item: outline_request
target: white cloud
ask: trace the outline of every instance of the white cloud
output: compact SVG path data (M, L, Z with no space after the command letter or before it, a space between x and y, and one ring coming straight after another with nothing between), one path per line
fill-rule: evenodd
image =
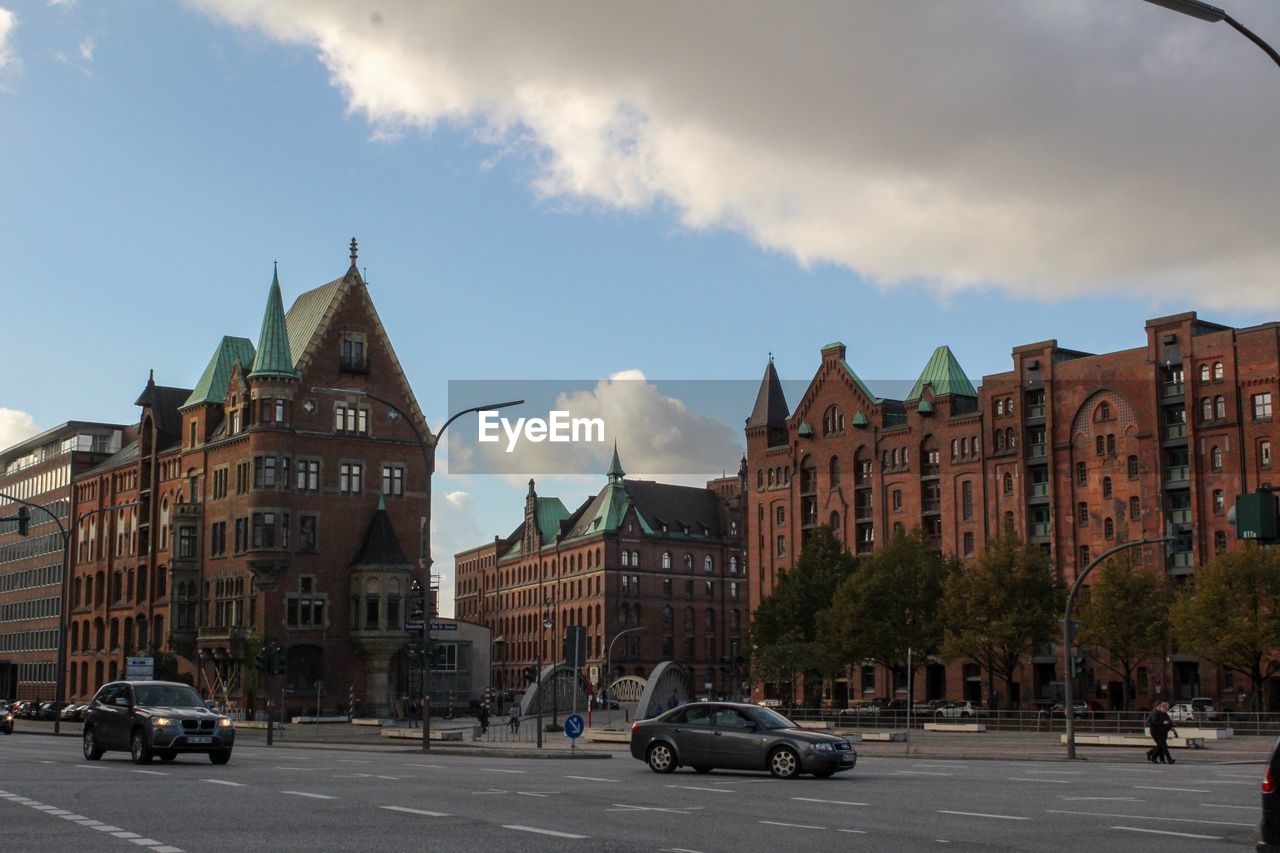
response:
M0 407L0 450L6 449L39 433L39 428L30 414L21 411Z
M9 72L18 66L18 61L10 42L11 35L17 24L17 16L11 11L0 6L0 81Z
M87 63L92 63L94 58L94 53L95 45L93 39L89 37L85 37L80 42L77 52L80 59Z
M446 121L469 127L488 144L533 152L538 193L635 210L662 204L690 228L728 227L806 264L842 264L886 285L916 281L945 292L992 286L1035 298L1127 291L1209 307L1280 306L1280 247L1273 230L1280 213L1280 80L1268 58L1224 25L1209 25L1147 4L1094 0L792 4L715 0L680 7L618 2L497 4L387 0L374 12L342 0L191 0L226 21L316 48L352 111L369 117L379 139ZM1261 0L1236 0L1232 14L1280 44L1280 10Z
M454 554L463 550L472 548L491 540L493 533L483 531L476 517L475 501L472 495L462 490L436 492L432 502L432 530L431 549L433 560L432 572L440 576L440 594L439 599L441 616L454 616L455 586ZM437 480L436 487L441 485Z

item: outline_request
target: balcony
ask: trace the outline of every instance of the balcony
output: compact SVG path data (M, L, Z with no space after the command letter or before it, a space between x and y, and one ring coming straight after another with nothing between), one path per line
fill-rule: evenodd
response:
M1175 465L1166 467L1165 472L1164 481L1166 486L1183 485L1189 484L1190 480L1190 465Z
M1029 493L1029 498L1047 498L1049 494L1049 482L1039 482L1030 484Z
M1180 397L1184 396L1184 383L1181 381L1168 381L1161 383L1161 395L1166 398L1173 397Z
M1033 420L1046 418L1046 406L1043 404L1033 404L1025 406L1025 420Z
M1033 522L1031 525L1031 535L1033 538L1038 537L1043 537L1047 538L1050 534L1050 522Z
M870 520L873 518L874 510L871 505L855 505L855 519L859 521Z
M1034 459L1045 458L1047 454L1047 445L1044 443L1033 443L1028 445L1028 458Z
M1166 441L1170 440L1185 439L1187 432L1187 427L1186 423L1172 423L1165 425L1163 432L1163 437Z
M1170 555L1169 560L1169 568L1193 568L1195 565L1194 552L1190 551L1182 551Z
M926 498L922 500L922 513L927 514L936 514L941 512L941 502L940 498Z
M1182 508L1171 508L1168 514L1170 522L1177 524L1184 524L1188 525L1192 523L1192 512L1190 507Z

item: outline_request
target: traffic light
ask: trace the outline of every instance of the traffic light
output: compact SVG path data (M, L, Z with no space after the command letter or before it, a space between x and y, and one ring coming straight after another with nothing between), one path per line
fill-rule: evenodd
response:
M278 646L272 648L273 653L272 660L272 674L282 675L286 674L287 657L285 650Z
M263 674L271 674L273 669L273 662L271 652L269 647L265 647L256 657L256 667L257 671Z
M1077 649L1077 654L1070 659L1070 674L1073 678L1081 676L1085 671L1088 656L1086 648Z
M20 506L17 512L18 534L25 537L29 534L30 516L30 510L25 506Z

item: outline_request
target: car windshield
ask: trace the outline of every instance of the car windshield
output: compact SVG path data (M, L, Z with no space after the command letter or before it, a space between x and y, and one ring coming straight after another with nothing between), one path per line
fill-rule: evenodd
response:
M752 714L759 723L768 729L797 728L795 723L779 713L771 709L762 707L753 709Z
M180 707L204 707L204 701L195 690L188 686L177 685L152 684L135 686L136 703L141 706Z

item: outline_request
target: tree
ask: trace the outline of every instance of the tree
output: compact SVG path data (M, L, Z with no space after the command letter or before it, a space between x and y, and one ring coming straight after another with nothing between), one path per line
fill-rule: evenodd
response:
M852 574L842 582L829 606L818 615L819 636L830 645L842 661L852 664L870 660L899 672L907 668L908 649L914 658L913 670L924 656L938 652L943 636L943 626L940 609L944 585L956 562L939 553L922 529L916 528L910 534L898 530L880 551L860 561Z
M1033 652L1035 644L1050 637L1064 601L1063 585L1055 574L1052 563L1042 549L1020 539L1012 526L1007 526L1002 535L988 543L976 561L950 574L945 587L943 609L946 634L943 650L947 656L970 658L994 677L1004 681L1006 697L1012 697L1012 684L1023 657Z
M1108 658L1092 655L1102 666L1121 676L1123 687L1122 708L1129 711L1131 698L1134 694L1134 672L1148 656L1160 654L1168 635L1169 603L1167 585L1164 579L1142 571L1129 554L1115 555L1097 569L1096 581L1089 586L1089 597L1079 610L1081 627L1077 638L1082 645L1106 649Z
M1280 659L1274 655L1280 647L1280 551L1247 544L1245 548L1220 555L1199 569L1186 590L1174 600L1170 617L1172 632L1181 649L1248 676L1252 682L1254 710L1263 710L1264 682L1280 672Z
M839 585L853 571L854 559L840 544L829 527L823 526L811 531L793 570L782 575L772 594L760 603L753 615L750 631L753 649L753 672L764 681L786 681L794 687L796 674L824 676L832 672L830 651L817 637L816 615L830 603Z

